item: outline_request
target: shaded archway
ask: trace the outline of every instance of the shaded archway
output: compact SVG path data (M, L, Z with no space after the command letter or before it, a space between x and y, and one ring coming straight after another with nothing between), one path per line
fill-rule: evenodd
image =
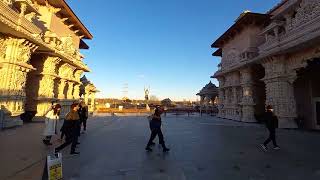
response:
M298 77L294 83L294 92L296 103L297 112L298 118L298 124L302 128L314 129L315 128L320 128L320 78L319 80L320 74L320 58L316 59L307 62L307 67L302 69L297 72Z
M261 121L260 120L261 115L265 112L266 92L266 86L263 80L263 79L265 76L265 71L264 67L260 64L256 64L252 66L253 70L253 95L255 106L255 117L257 121Z

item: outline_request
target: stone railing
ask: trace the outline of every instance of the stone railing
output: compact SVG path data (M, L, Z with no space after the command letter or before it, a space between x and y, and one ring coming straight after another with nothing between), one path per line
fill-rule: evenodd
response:
M40 35L42 31L41 29L36 26L36 25L29 21L31 12L28 14L22 14L17 12L7 4L2 1L0 1L0 21L1 21L6 24L10 27L17 30L26 31L31 34L35 36Z

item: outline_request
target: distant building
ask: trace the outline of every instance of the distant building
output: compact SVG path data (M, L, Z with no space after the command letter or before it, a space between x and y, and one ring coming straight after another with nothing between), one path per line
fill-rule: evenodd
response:
M200 91L200 92L195 95L201 96L200 97L200 105L203 106L209 106L214 104L216 99L218 95L218 89L211 81L203 87Z
M161 102L161 105L168 107L172 106L173 105L171 100L169 98L165 98L167 99L163 99Z
M212 76L219 80L219 117L247 122L255 122L257 117L263 113L266 105L272 105L275 113L279 119L279 126L283 128L294 128L300 125L307 128L320 129L320 11L320 0L283 0L269 11L263 14L248 12L242 13L235 23L212 44L212 48L217 48L213 55L221 58L218 71Z

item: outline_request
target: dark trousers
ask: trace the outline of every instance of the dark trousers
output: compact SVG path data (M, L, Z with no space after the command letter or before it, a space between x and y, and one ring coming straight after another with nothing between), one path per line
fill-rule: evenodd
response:
M151 146L153 143L153 141L156 137L157 135L159 139L159 145L160 143L163 147L164 148L165 148L165 144L163 134L161 130L161 128L153 128L151 132L151 135L147 145L147 147Z
M62 130L60 137L60 139L64 139L62 138L66 135L65 134Z
M83 126L83 130L86 131L86 129L87 119L82 119L80 123L80 126L84 125Z
M78 134L77 129L74 129L72 133L66 133L65 136L66 134L66 139L64 143L55 149L58 151L61 151L63 149L67 146L71 144L71 152L74 152L78 141Z
M277 147L278 146L276 140L276 133L275 129L268 129L269 131L269 137L268 138L264 143L265 146L272 141L274 146Z

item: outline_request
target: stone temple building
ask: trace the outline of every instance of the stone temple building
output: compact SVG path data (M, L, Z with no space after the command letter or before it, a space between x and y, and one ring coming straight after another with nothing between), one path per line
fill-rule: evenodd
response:
M81 99L84 99L85 103L86 104L87 104L89 108L89 112L93 112L95 109L95 96L97 92L99 92L92 82L87 79L86 76L83 76L80 80L81 84L80 89L80 95Z
M218 48L212 55L221 57L219 69L212 77L217 78L219 82L219 117L248 122L254 122L264 110L266 105L272 105L276 114L279 119L279 126L283 128L293 128L297 127L296 120L300 120L302 126L311 129L320 129L320 0L283 0L268 12L262 14L249 12L244 12L227 31L223 34L212 44L212 48Z
M71 103L80 98L81 75L85 72L90 72L89 68L82 62L84 57L79 50L90 48L82 39L92 39L92 35L73 12L64 0L0 0L0 96L1 118L2 126L8 127L21 124L20 115L23 113L32 113L38 116L43 116L50 106L52 101L57 100L63 105L62 112L67 112ZM88 87L86 90L91 91Z
M203 87L200 91L200 92L195 95L201 96L200 97L200 105L206 107L214 104L216 99L218 95L218 89L211 81Z

